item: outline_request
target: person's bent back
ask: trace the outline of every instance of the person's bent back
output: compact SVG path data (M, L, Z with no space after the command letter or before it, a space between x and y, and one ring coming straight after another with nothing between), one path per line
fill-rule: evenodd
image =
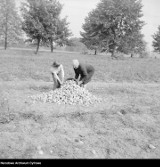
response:
M85 85L89 82L90 82L92 77L94 74L95 70L93 66L89 64L80 63L78 60L73 60L73 66L75 74L75 79L76 79L80 82L80 86L84 86Z

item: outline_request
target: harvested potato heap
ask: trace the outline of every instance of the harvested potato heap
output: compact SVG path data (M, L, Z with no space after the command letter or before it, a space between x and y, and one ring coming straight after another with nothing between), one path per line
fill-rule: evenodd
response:
M101 102L101 99L96 97L90 93L84 88L83 88L76 84L76 82L72 80L67 80L61 87L61 88L49 92L34 96L31 96L31 98L34 103L38 101L46 103L48 102L50 103L65 104L74 105L79 104L86 105L93 104Z

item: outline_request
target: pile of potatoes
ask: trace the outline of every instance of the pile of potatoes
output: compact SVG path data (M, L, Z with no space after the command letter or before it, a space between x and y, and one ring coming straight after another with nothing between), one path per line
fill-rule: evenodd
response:
M100 100L102 99L98 98L90 93L89 92L89 91L84 88L77 85L75 81L71 80L67 80L61 87L62 88L56 89L56 90L45 93L39 95L31 96L32 101L33 103L37 102L50 103L64 104L75 105L79 104L80 105L88 105L98 103L102 101Z

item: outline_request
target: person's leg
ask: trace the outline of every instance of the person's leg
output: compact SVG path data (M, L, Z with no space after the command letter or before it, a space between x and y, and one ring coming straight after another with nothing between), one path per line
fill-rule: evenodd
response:
M53 84L53 90L55 90L58 86L58 82L54 74L52 72Z

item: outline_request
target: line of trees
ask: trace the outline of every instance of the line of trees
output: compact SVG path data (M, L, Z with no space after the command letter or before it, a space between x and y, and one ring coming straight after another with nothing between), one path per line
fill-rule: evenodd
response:
M141 54L145 51L146 47L146 43L143 38L145 36L140 32L145 24L142 20L143 13L142 12L142 8L143 6L141 0L100 0L95 9L91 11L85 19L85 21L82 27L83 31L79 33L83 36L77 44L77 40L70 38L72 34L69 29L69 24L67 21L67 17L63 18L60 17L63 7L63 5L56 0L25 0L25 2L21 4L20 13L16 10L15 0L0 0L0 42L3 43L5 50L11 44L17 43L23 39L24 32L27 35L28 39L31 43L36 44L36 53L38 53L39 48L41 45L45 45L49 46L52 53L54 48L54 44L61 46L66 45L74 47L80 45L80 41L90 50L94 50L97 55L97 51L104 52L111 52L112 57L116 57L116 53L119 52L132 55L136 53ZM160 25L158 28L158 32L153 35L153 43L154 51L160 52Z
M45 45L50 46L52 53L54 48L54 44L62 46L65 45L69 44L69 38L72 34L70 31L68 26L69 24L67 21L67 17L63 18L59 18L63 7L57 0L26 0L26 1L22 3L20 10L21 14L21 16L19 15L17 10L16 9L15 0L1 0L0 3L0 39L1 43L4 43L4 48L7 49L8 43L12 44L19 41L23 36L23 31L27 35L28 39L26 40L37 45L35 54L36 53L37 55L40 45Z

